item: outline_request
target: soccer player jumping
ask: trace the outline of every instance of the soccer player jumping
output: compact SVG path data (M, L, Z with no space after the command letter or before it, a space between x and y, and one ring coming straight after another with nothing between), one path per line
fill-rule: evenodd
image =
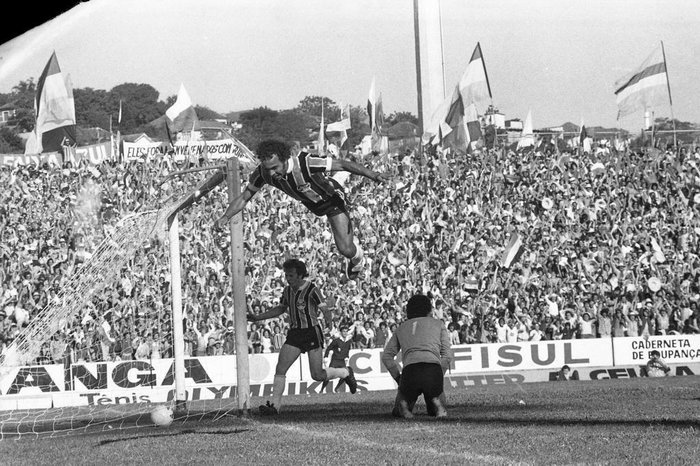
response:
M387 174L376 172L358 163L348 160L314 156L303 151L291 156L291 149L283 141L267 140L260 143L257 150L257 156L261 163L252 173L248 184L243 192L230 202L223 216L217 220L217 226L223 228L229 220L244 208L249 200L266 184L271 185L299 201L318 217L327 216L336 246L341 254L347 258L346 273L349 279L355 279L362 269L364 261L363 251L359 243L354 237L352 225L346 204L343 188L336 180L329 176L330 172L343 171L363 176L377 182L382 183L391 179Z
M264 313L257 315L248 314L248 320L258 321L276 317L288 311L290 326L285 343L280 350L274 378L272 395L275 402L259 406L260 413L264 415L275 415L279 412L286 383L286 373L302 352L307 352L311 377L317 381L326 381L340 377L348 386L352 394L356 393L357 383L351 367L333 368L323 368L323 353L324 337L318 318L319 310L325 314L326 325L331 325L330 312L324 303L321 291L314 283L305 279L308 275L305 263L297 259L289 259L283 263L284 274L288 284L283 290L280 305Z

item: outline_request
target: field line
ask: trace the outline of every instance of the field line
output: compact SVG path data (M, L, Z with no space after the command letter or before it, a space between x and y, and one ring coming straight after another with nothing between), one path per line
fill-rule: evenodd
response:
M500 456L494 455L481 455L462 450L454 451L439 450L431 447L423 446L400 444L387 444L370 440L363 438L356 438L345 436L342 442L355 444L359 447L368 447L383 450L394 451L398 453L407 453L428 454L438 458L444 458L463 461L471 463L492 464L527 464L520 462L516 462ZM248 417L247 421L262 427L273 428L293 433L296 435L304 435L315 438L334 441L338 441L338 437L337 432L320 431L309 429L309 425L304 425L303 428L294 425L274 423L264 423ZM410 432L412 426L407 426L407 432Z

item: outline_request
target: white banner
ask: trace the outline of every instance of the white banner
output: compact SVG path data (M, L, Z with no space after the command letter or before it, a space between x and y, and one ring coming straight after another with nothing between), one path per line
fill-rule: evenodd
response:
M155 142L151 143L147 142L135 143L127 142L123 142L123 157L125 161L137 160L146 161L144 160L155 158L160 158L166 153L167 147L160 142Z
M651 349L658 349L666 362L675 366L672 375L690 375L700 373L700 335L679 335L665 337L564 340L533 343L460 345L453 347L454 358L452 366L445 376L445 384L457 388L554 380L554 376L565 363L578 372L580 380L592 380L639 377ZM41 408L50 403L54 406L72 406L167 401L174 397L174 363L172 359L73 364L69 369L61 365L52 365L8 368L0 377L0 410L34 407ZM185 381L189 400L232 398L236 396L236 356L213 356L185 359ZM359 391L389 390L397 387L381 362L382 349L351 350L349 364L354 369ZM251 396L270 397L278 354L249 354L249 372ZM321 393L321 383L311 379L307 358L302 355L287 372L286 395L313 395ZM326 387L326 393L332 393L339 381L335 380ZM339 391L347 391L345 384L340 384ZM643 352L641 360L634 355Z
M691 335L653 336L646 338L640 337L614 338L614 352L615 364L644 364L649 360L651 351L658 350L661 358L666 364L674 364L700 362L700 335L695 334Z
M36 166L40 166L46 163L52 166L62 167L63 163L63 156L57 152L50 152L52 153L32 154L25 155L21 154L0 154L0 167L14 167L34 164Z
M179 141L175 143L175 160L179 162L189 158L207 158L214 160L229 158L230 155L235 155L241 158L245 156L234 141L230 139L224 140L196 141L189 142L185 141Z

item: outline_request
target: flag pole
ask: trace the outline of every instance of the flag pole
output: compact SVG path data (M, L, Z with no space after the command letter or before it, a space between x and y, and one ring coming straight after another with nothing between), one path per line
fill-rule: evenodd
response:
M670 81L668 75L668 69L663 41L661 41L662 55L663 55L665 71L666 71L667 88L668 90L670 107L672 120L674 141L674 148L677 148L677 138L675 120L673 109L671 89L670 86Z
M421 67L420 44L419 19L419 8L418 4L419 0L413 0L414 18L414 39L415 49L416 71L417 100L418 128L419 131L418 138L419 136L418 151L421 170L423 166L423 151L422 138L424 130L424 119L422 107L422 90Z

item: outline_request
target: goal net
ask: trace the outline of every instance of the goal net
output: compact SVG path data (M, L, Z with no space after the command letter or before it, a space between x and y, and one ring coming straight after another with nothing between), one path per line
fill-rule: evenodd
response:
M162 190L163 207L130 215L113 225L109 234L86 254L47 305L22 326L0 356L0 438L51 437L91 432L104 432L165 424L154 412L161 406L174 407L175 391L174 349L167 228L170 219L182 205L182 199L197 198L203 185L174 181ZM232 320L225 310L226 303L203 302L208 287L225 287L227 282L217 283L208 265L202 264L196 252L203 246L217 247L201 242L187 245L188 255L183 258L183 295L187 297L184 320L186 351L185 368L187 403L174 413L174 424L197 419L216 419L236 409L235 365L225 351L232 351ZM183 240L192 240L189 236L195 229L191 222L183 225L180 235ZM222 263L225 255L219 250Z

